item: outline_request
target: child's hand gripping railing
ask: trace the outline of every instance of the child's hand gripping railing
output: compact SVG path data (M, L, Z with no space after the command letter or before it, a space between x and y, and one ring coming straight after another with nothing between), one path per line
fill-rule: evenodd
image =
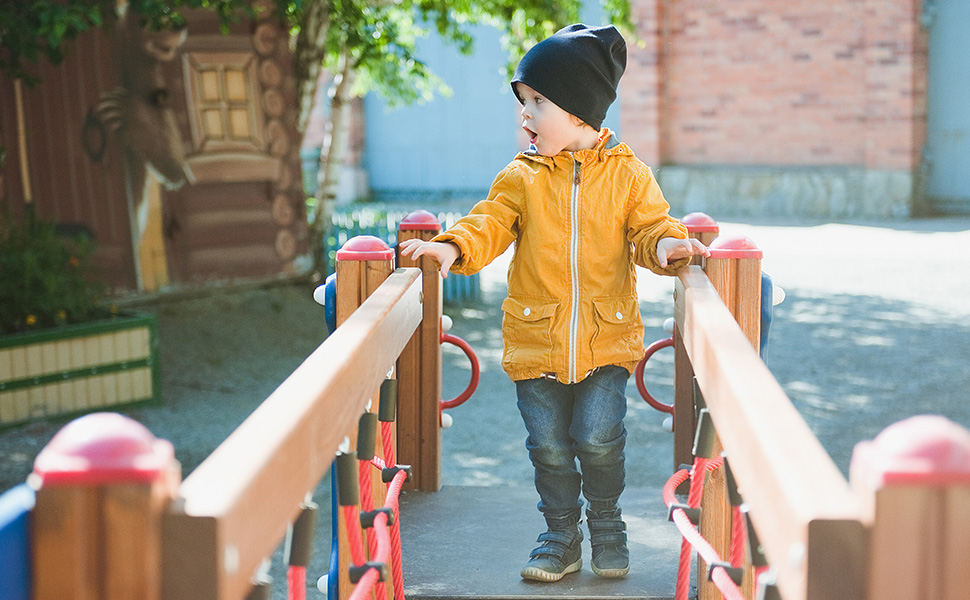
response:
M675 431L675 413L676 402L666 404L656 399L648 390L643 378L646 365L655 353L664 348L678 348L675 320L671 318L664 321L664 330L671 336L656 341L647 346L644 356L635 367L634 380L642 398L653 408L669 415L664 421L664 428L668 431ZM770 276L762 272L761 279L761 315L759 352L763 360L766 353L773 306L782 302L784 298L784 291L773 285ZM689 236L699 240L706 246L711 246L718 236L720 228L716 221L704 213L695 212L684 216L681 221L687 228ZM690 417L690 421L684 420L684 426L675 438L675 464L680 464L676 459L688 456L690 448L688 436L696 426L696 420L690 415L681 414L680 418ZM696 256L691 259L691 264L704 266L707 260L701 256Z
M416 261L410 257L401 255L398 259L398 265L418 267L422 270L425 302L425 319L414 343L420 343L427 353L440 353L440 344L446 342L458 346L470 360L471 378L465 391L452 400L442 400L434 405L425 402L418 405L401 405L399 413L399 427L402 433L397 444L403 460L416 467L415 480L411 485L415 490L436 491L441 488L440 465L441 428L451 425L450 416L442 413L442 409L453 408L467 400L477 388L479 377L479 365L477 357L469 345L460 338L449 333L451 319L442 316L441 278L436 263L426 256ZM422 369L407 369L402 362L399 375L400 385L417 391L409 397L418 398L441 398L441 382L440 361L434 369L429 361L425 361ZM439 220L430 212L419 210L408 214L400 223L398 229L398 242L417 238L428 242L442 230Z
M675 409L677 403L666 404L658 400L649 392L643 379L645 367L652 356L661 349L677 347L675 330L676 326L673 319L668 319L664 324L665 331L670 334L669 338L659 339L647 346L644 356L636 366L634 376L635 382L642 398L653 408L669 415L664 421L664 425L667 431L675 431ZM719 226L714 219L704 213L695 212L685 215L680 222L687 227L689 237L696 239L706 246L710 246L719 234ZM687 456L690 450L689 446L684 446L688 441L679 435L675 444L675 467L677 458ZM705 260L704 256L693 256L690 264L703 265ZM693 431L696 424L692 418L682 429L682 431Z

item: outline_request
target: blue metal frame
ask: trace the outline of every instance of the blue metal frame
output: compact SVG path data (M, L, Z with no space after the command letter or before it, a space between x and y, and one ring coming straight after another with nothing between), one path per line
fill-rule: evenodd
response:
M29 516L34 504L34 491L23 483L0 495L0 570L0 594L6 600L30 600L30 559Z

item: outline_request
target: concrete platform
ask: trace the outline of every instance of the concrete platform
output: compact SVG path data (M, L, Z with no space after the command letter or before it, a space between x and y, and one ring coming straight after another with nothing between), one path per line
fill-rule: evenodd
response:
M401 509L405 595L411 600L515 599L524 598L576 599L607 598L673 599L681 538L674 525L666 520L666 512L659 489L626 489L622 498L631 554L631 569L627 578L603 579L593 574L589 566L590 549L588 540L584 541L583 569L555 583L524 582L519 575L539 533L545 530L544 522L536 508L538 496L532 487L445 487L438 493L412 492L401 494ZM691 597L697 596L692 576Z

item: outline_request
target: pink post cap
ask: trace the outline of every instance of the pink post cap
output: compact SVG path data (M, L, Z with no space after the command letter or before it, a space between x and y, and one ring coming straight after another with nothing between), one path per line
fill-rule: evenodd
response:
M399 230L410 231L416 230L437 232L441 230L441 224L435 215L425 210L417 210L410 213L401 220L398 227Z
M384 241L377 237L369 235L360 235L352 238L347 241L336 254L336 259L340 261L349 261L392 260L394 257L394 251Z
M690 233L712 232L716 233L719 232L719 226L715 220L707 214L700 212L693 212L686 215L680 220L687 228Z
M852 459L852 471L861 473L872 482L873 487L896 484L946 485L957 484L970 485L970 432L942 416L921 415L909 418L889 426L872 440L858 443L854 449Z
M755 258L760 259L763 255L762 251L751 238L741 235L733 236L721 236L714 240L709 246L710 252L710 258L733 258L737 259L746 258Z
M149 430L136 421L120 414L104 412L86 415L66 424L49 442L35 459L33 476L38 478L40 485L71 485L121 483L150 483L168 468L174 459L174 449L169 441L156 438Z

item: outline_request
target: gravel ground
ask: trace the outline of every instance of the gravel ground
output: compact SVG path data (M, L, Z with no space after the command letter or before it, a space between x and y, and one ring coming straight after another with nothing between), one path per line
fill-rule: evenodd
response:
M890 424L913 414L940 414L969 427L970 349L970 217L920 220L858 223L723 222L721 234L748 234L765 252L763 266L788 298L775 309L767 357L769 367L840 469L846 473L854 444L873 437ZM156 436L172 440L186 476L326 337L322 309L312 302L309 285L281 284L276 287L218 292L203 298L161 302L142 308L159 316L164 401L159 405L122 411L147 426ZM507 257L503 257L482 273L483 300L465 306L445 306L455 323L452 331L473 345L482 363L482 382L474 398L452 411L455 425L443 434L443 477L445 485L530 485L532 472L523 444L525 433L514 404L514 387L501 370L500 310ZM662 416L642 402L631 379L627 477L658 488L671 472L671 436L661 428ZM22 482L29 473L34 457L63 423L39 422L0 431L0 491ZM643 275L640 292L647 342L666 336L661 323L672 314L670 279ZM666 402L672 395L672 353L660 352L651 361L644 378L653 395ZM459 350L444 346L444 397L457 396L468 380L467 362ZM322 508L318 537L320 550L309 570L313 577L325 571L329 536L329 483L326 477L314 497ZM277 582L286 582L277 552L271 572ZM285 584L275 585L274 598L285 598Z

